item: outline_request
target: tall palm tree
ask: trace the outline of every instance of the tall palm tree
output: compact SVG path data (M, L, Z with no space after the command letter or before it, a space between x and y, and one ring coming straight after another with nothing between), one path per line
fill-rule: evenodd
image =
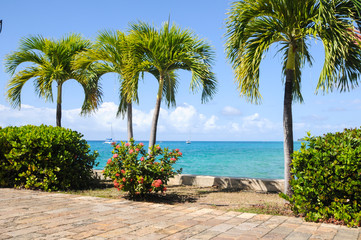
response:
M205 41L201 40L189 30L182 30L174 24L171 27L167 21L159 30L143 22L130 25L130 36L132 39L132 48L131 46L132 55L142 62L139 64L130 64L126 71L130 76L144 72L149 72L155 76L159 84L155 108L153 115L149 144L150 150L156 142L156 133L161 103L164 95L168 107L176 104L175 97L178 84L178 79L175 73L177 69L187 70L192 72L192 77L190 85L191 90L195 91L202 87L202 102L206 102L214 95L217 83L214 74L211 70L211 66L214 54L211 48ZM132 81L126 81L125 85L131 86ZM129 93L128 97L131 98L133 95Z
M226 35L227 39L226 46L227 56L232 63L240 94L252 102L258 103L261 98L259 91L259 68L262 57L273 44L278 44L280 53L283 54L283 73L285 77L284 104L283 119L284 139L285 177L285 193L289 196L293 193L289 183L291 178L290 171L293 149L292 106L293 101L303 102L301 91L301 69L307 61L312 66L312 60L309 50L311 40L322 42L325 52L325 62L319 80L318 87L326 91L334 87L338 87L342 90L356 85L359 77L361 68L360 49L357 45L358 41L355 37L355 30L354 23L359 26L360 22L355 5L352 1L338 0L245 0L236 2L232 4L226 24L227 31Z
M6 69L12 76L8 84L7 97L13 107L21 107L21 92L25 83L33 78L37 94L47 100L53 101L52 83L56 81L57 87L57 98L56 121L56 125L61 127L62 91L63 84L68 80L73 79L80 83L84 89L85 97L81 113L85 114L90 112L98 107L97 95L100 94L89 79L96 79L96 76L91 73L80 75L76 72L72 70L71 62L76 54L89 48L91 45L89 41L84 39L79 35L75 34L71 34L59 40L46 39L41 36L33 36L21 39L19 49L6 57L5 62ZM16 69L24 63L30 63L23 70L16 72Z
M135 61L129 53L129 46L130 44L129 39L122 31L103 31L98 35L97 40L93 48L83 52L77 56L74 62L74 68L78 70L95 71L96 75L101 76L106 73L114 72L118 74L121 83L123 82L124 76L123 72L126 65L131 63L136 64ZM132 114L132 101L138 101L138 97L137 95L139 74L135 74L132 78L134 83L126 90L134 94L134 99L128 101L123 84L121 84L119 98L120 96L120 103L118 108L117 117L121 114L124 116L127 112L128 140L133 139ZM98 82L99 89L100 91L100 83Z

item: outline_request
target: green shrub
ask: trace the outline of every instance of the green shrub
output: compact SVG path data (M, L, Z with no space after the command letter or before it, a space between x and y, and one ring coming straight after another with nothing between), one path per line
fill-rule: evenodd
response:
M294 212L305 216L305 219L309 221L340 221L345 223L349 226L360 226L361 222L361 129L345 129L344 132L338 132L334 134L329 133L321 137L311 137L309 133L305 140L308 143L302 143L301 149L293 154L292 171L293 177L291 181L291 185L294 193L290 199L283 195L283 197L290 201L292 208Z
M92 170L95 165L95 160L98 155L98 152L90 153L89 146L86 141L82 139L82 134L72 130L63 128L42 125L38 126L27 125L20 127L7 127L0 130L0 186L17 187L22 187L32 189L40 189L48 191L55 190L79 189L88 187L92 179L93 174Z
M159 145L155 145L149 155L142 144L143 143L135 144L132 138L128 143L122 142L119 144L113 144L114 148L112 152L113 156L109 159L103 172L104 176L112 179L115 187L119 190L129 191L129 197L142 196L153 191L157 192L159 191L163 192L166 191L165 185L167 184L168 180L176 174L181 172L181 170L175 171L172 166L182 154L178 149L169 151L168 148L161 149Z

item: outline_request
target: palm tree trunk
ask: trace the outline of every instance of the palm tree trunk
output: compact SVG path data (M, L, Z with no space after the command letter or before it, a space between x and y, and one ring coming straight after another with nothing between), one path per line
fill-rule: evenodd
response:
M162 98L163 84L163 76L161 75L159 79L159 86L157 98L152 120L150 137L149 144L149 153L151 148L152 149L156 142L156 136L157 126L160 110L161 102Z
M127 120L128 136L128 141L133 138L133 134L132 117L132 103L128 103L127 106Z
M289 45L288 58L285 73L286 73L286 77L284 97L284 108L283 117L284 139L284 176L285 180L284 193L290 197L291 197L293 193L291 187L290 183L291 179L291 169L292 159L291 155L293 152L293 131L292 108L292 104L293 96L292 98L293 89L292 85L295 77L294 73L295 65L295 49L292 44Z
M62 108L62 83L58 83L57 90L57 101L56 118L56 123L57 127L61 127Z
M292 160L291 155L293 152L293 131L292 108L292 85L294 74L294 70L286 70L286 78L284 98L283 126L284 130L284 174L285 180L284 193L289 196L293 195L292 194L292 190L290 185L291 175L291 166Z

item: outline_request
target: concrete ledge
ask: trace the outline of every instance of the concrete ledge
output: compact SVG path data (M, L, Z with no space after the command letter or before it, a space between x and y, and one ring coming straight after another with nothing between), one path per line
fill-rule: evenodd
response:
M204 176L196 175L180 174L182 175L177 175L173 178L169 180L168 185L186 185L202 187L208 187L231 188L235 188L245 190L250 190L262 192L283 192L284 180L276 179L268 179L246 178L225 177L217 176Z
M250 190L260 192L282 192L284 187L284 180L276 179L245 178L228 177L214 176L207 176L197 175L181 174L176 176L168 181L168 185L183 185L203 187L216 187L224 189L229 188L244 190ZM100 179L104 179L101 170L93 170Z

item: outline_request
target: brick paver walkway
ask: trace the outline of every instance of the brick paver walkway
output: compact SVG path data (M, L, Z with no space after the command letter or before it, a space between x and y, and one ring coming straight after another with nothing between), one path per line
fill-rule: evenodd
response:
M289 239L293 240L308 239L361 240L361 228L350 228L330 224L308 223L299 218L279 216L261 215L247 213L229 212L204 208L127 201L122 199L118 200L54 193L0 188L0 239L132 239L245 239Z

